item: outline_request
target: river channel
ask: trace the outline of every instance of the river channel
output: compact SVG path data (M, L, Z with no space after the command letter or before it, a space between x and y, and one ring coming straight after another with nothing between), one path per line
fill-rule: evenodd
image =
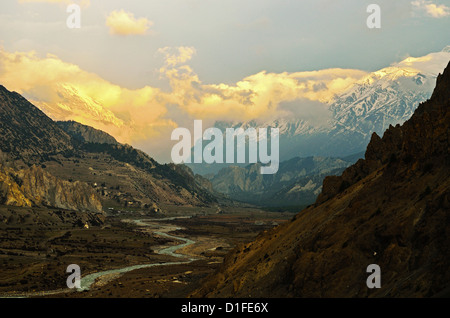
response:
M135 265L121 268L108 270L87 275L81 278L79 291L89 290L96 280L106 275L110 276L124 273L139 269L160 266L176 265L189 263L195 260L195 258L174 252L180 249L195 243L196 242L189 239L168 234L170 232L182 229L171 225L161 225L160 221L168 221L180 218L190 218L185 216L183 217L176 217L156 219L136 220L124 220L124 222L130 222L142 227L148 227L154 229L153 233L160 236L181 241L183 243L158 250L156 253L163 255L172 256L178 258L182 258L185 260L179 261L175 261L155 263Z

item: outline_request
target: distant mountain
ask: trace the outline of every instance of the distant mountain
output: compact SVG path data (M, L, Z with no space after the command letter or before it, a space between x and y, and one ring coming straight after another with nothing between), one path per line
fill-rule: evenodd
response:
M373 132L381 134L391 125L401 124L411 117L418 104L428 99L431 95L436 82L437 74L443 71L450 57L450 46L439 52L416 58L409 57L400 62L369 74L332 100L328 106L329 118L317 123L302 117L277 118L263 122L253 120L246 122L216 122L215 127L222 129L231 128L267 127L280 128L280 161L285 161L295 157L321 156L328 157L341 157L364 151ZM194 172L202 174L215 173L226 165L189 164Z
M366 147L373 132L380 134L391 125L400 124L410 118L419 103L424 101L431 96L438 72L443 70L450 57L450 53L447 48L440 52L417 58L410 57L399 63L372 73L356 83L343 93L335 97L329 106L330 118L326 124L319 126L301 118L281 118L261 123L254 120L242 123L217 122L215 126L223 131L227 128L273 127L280 129L280 161L284 162L275 176L259 175L258 170L259 164L250 165L222 164L188 164L196 173L208 175L213 185L213 189L236 200L263 205L302 205L314 202L322 186L322 179L328 174L339 174L348 166L356 161L350 161L339 166L332 160L324 161L316 171L311 171L306 175L301 175L301 164L294 166L289 162L292 158L305 157L341 157L360 152Z
M346 159L325 157L310 157L306 158L294 158L280 163L279 169L277 173L272 175L260 175L260 168L261 164L254 164L243 167L232 166L224 168L210 179L214 190L225 195L234 200L265 206L280 206L307 205L313 203L316 199L321 190L323 178L328 175L340 174L346 168L355 162L356 158L350 158Z
M353 152L358 147L365 147L369 141L373 131L380 135L391 125L401 124L411 117L418 105L430 97L436 82L436 78L439 72L442 72L450 59L450 54L445 48L442 52L432 53L426 56L417 58L409 57L399 63L372 73L356 83L344 93L337 97L330 106L333 119L330 123L332 128L329 133L331 140L323 145L326 147L336 146Z
M137 209L155 209L159 204L200 205L210 204L216 200L208 188L208 181L200 177L196 177L188 167L173 165L162 165L143 152L128 145L120 144L110 135L94 128L74 122L55 122L21 96L0 86L0 149L13 163L17 161L21 162L20 166L13 165L0 176L0 186L3 190L0 194L0 201L17 205L45 205L62 208L97 211L103 206L130 207ZM90 202L90 195L94 197L99 196L100 206L96 200Z
M410 119L403 124L389 127L381 138L374 132L364 158L345 170L341 176L333 176L325 179L322 192L314 205L303 210L291 220L274 229L260 234L255 241L238 247L226 257L223 266L214 274L206 278L202 286L191 295L197 297L398 297L448 297L450 293L450 236L449 212L450 208L450 62L445 71L437 79L436 88L428 101L419 105ZM369 274L367 270L369 264L377 264L381 271L381 288L370 289L366 284Z

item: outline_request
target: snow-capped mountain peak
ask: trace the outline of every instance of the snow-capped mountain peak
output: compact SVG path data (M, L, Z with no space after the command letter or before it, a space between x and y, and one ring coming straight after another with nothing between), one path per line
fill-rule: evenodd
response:
M439 52L433 53L420 57L408 57L397 63L371 73L355 83L329 103L330 118L326 125L318 127L304 118L294 116L287 118L275 118L269 122L261 123L256 126L276 127L280 129L280 141L282 149L280 149L280 159L286 160L296 156L309 156L313 155L326 156L342 156L361 151L366 147L373 132L382 135L389 125L401 124L411 117L418 105L430 97L435 85L437 75L442 72L450 60L450 45ZM234 123L232 127L256 127L255 120L243 123Z

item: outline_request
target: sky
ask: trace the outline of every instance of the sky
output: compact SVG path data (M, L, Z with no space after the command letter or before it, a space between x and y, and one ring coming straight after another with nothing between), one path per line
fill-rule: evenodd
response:
M295 101L310 108L314 103L325 103L365 75L411 56L417 57L441 50L450 43L450 0L444 0L288 0L2 0L0 6L0 84L23 94L54 119L74 119L111 133L119 140L143 148L159 159L168 142L167 135L176 127L186 125L196 118L212 123L216 120L249 120L255 118L265 119L280 115L285 109L277 106ZM367 6L373 2L381 8L381 29L367 28ZM66 8L73 3L80 5L80 28L68 28L66 21L71 14Z

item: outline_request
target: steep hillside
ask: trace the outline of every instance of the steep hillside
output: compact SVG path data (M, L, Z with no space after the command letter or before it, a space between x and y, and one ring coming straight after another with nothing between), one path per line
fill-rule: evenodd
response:
M15 188L8 176L13 175L21 180L18 185L22 189L15 191L18 200L27 206L26 200L38 205L46 205L60 208L65 207L78 210L101 210L97 202L91 202L83 197L92 191L99 196L103 205L117 207L150 208L159 203L181 205L204 205L215 201L215 197L208 188L208 181L195 176L189 168L175 165L162 165L143 152L130 146L118 143L113 137L102 131L74 122L55 122L18 94L0 86L0 150L6 154L11 161L23 162L18 167L6 172L2 182L4 202L14 202L14 197L9 194ZM29 188L23 190L26 180L34 180ZM33 199L37 195L42 199Z
M340 177L330 177L325 180L322 193L315 205L303 210L289 222L261 235L252 243L238 247L226 257L223 266L196 291L192 296L241 297L429 297L450 294L450 188L450 135L450 64L443 74L438 76L436 88L430 99L419 106L412 117L402 126L390 127L381 138L374 134L366 152L366 157L347 169ZM381 289L369 289L365 282L369 275L366 271L368 264L378 264L381 269Z
M4 87L0 85L0 150L10 154L17 159L22 159L28 162L35 162L48 159L51 155L73 149L71 137L61 129L48 117L41 111L16 92L10 92Z

